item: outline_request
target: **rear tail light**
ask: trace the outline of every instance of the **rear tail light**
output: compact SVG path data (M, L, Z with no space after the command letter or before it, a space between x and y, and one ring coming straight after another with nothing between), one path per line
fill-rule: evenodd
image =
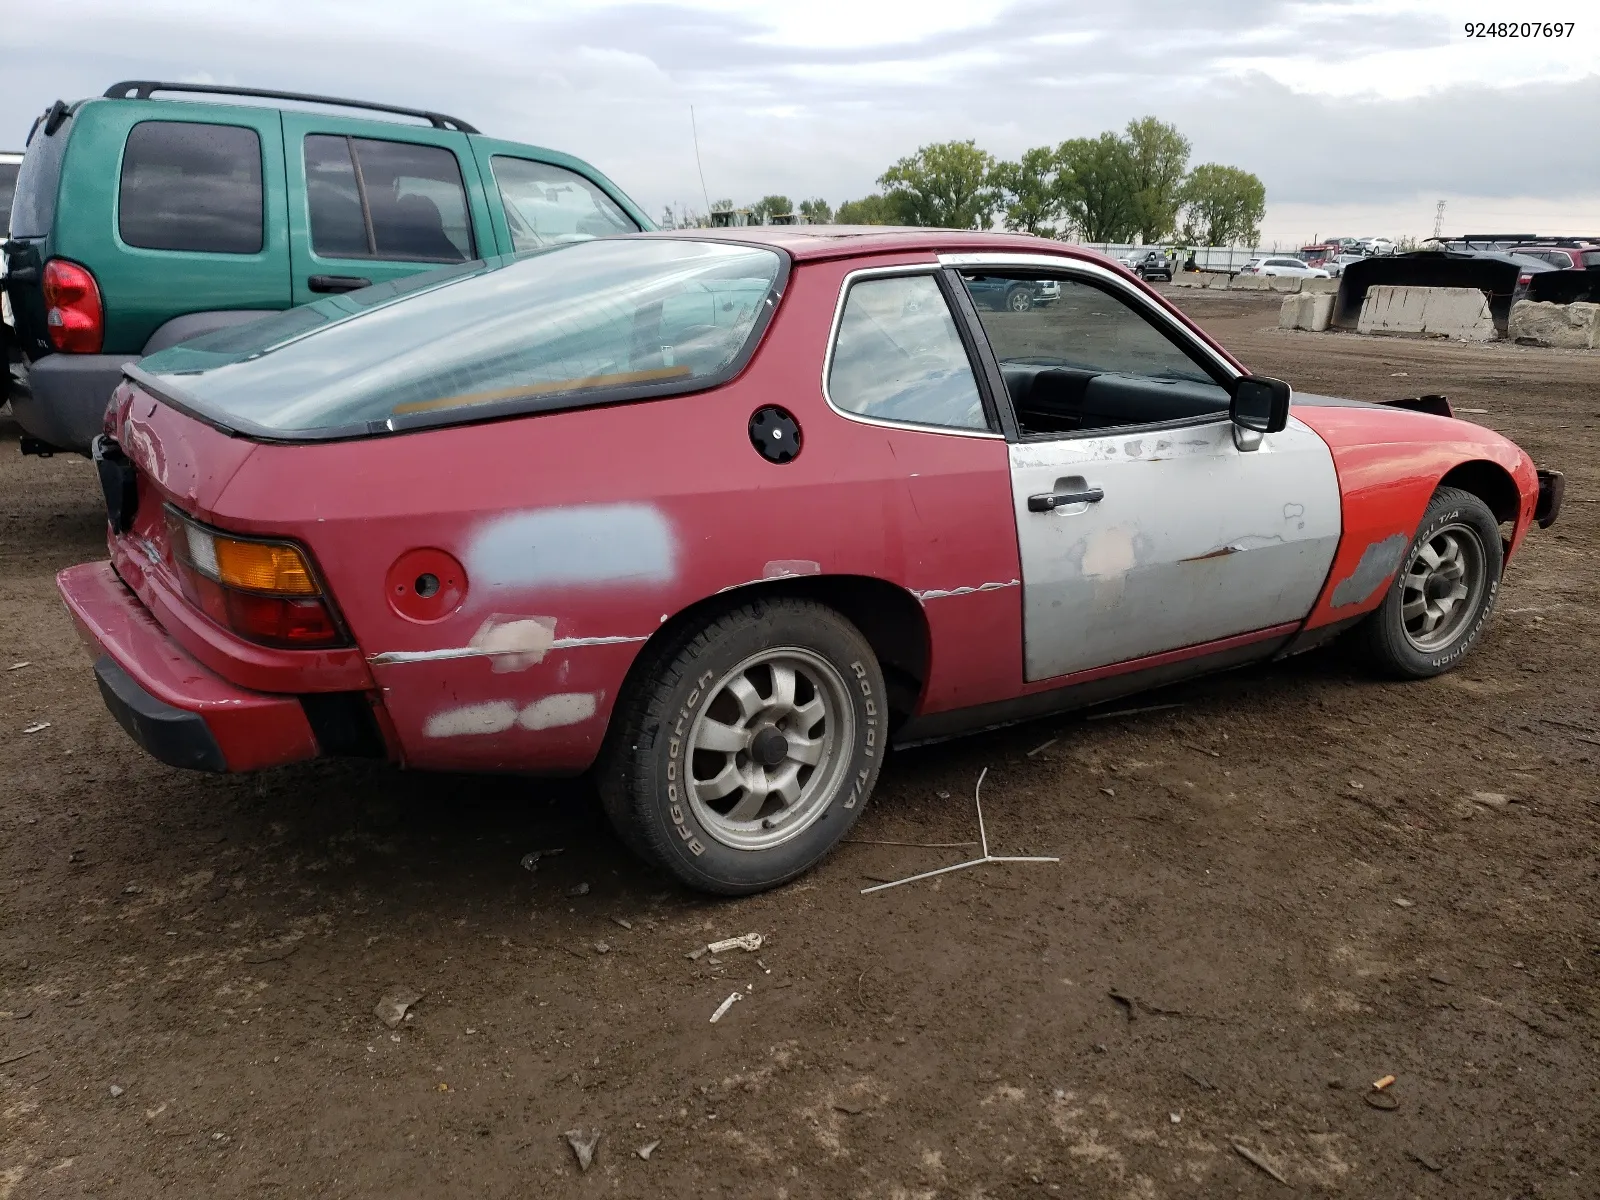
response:
M1518 284L1521 285L1526 285L1532 281L1532 273L1519 275Z
M57 351L72 353L98 353L103 345L104 315L100 292L94 277L86 268L67 260L52 259L45 266L42 278L43 293L47 309L47 326L52 344Z
M344 644L347 640L303 549L289 542L240 538L204 527L169 507L166 512L168 538L186 599L211 619L245 639L266 646L295 649L320 648Z

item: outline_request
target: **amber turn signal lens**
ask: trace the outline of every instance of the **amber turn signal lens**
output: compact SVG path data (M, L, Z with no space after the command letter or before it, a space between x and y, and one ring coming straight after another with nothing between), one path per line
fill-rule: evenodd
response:
M283 595L317 595L319 589L302 554L293 545L240 541L216 534L212 536L218 581L227 586L255 592Z

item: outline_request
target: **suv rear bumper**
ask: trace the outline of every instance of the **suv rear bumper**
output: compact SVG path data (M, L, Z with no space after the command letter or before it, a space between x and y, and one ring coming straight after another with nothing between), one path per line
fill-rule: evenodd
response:
M14 417L27 433L56 448L87 454L93 437L103 431L105 409L121 379L123 365L139 361L140 355L88 355L57 353L41 357L21 368L10 398Z
M69 567L57 576L57 586L96 662L95 671L106 706L135 741L160 761L187 768L216 771L247 771L313 758L320 752L300 697L253 692L224 681L190 657L168 636L106 562Z

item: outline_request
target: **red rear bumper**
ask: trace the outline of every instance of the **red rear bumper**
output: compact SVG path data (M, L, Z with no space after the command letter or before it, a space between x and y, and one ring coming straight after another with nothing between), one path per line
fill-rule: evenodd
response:
M95 673L108 708L135 741L160 760L173 765L213 771L247 771L316 757L320 751L299 698L248 691L225 681L194 660L170 638L106 562L69 567L57 576L57 586L95 660Z

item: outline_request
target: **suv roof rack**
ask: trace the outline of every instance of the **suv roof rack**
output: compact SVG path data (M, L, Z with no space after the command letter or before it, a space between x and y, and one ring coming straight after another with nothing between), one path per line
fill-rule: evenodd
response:
M115 99L150 99L155 91L226 95L305 102L366 110L425 119L435 128L474 134L481 132L463 120L440 113L404 107L311 94L217 85L134 80L116 83L107 89L103 96Z

